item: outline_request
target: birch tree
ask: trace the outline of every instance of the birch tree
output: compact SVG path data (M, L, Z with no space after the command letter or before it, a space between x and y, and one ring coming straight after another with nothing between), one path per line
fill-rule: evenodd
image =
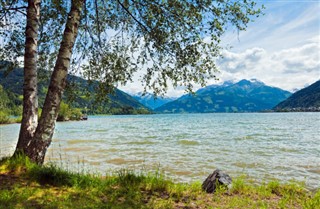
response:
M192 0L188 1L176 0L71 0L64 1L57 0L3 0L0 5L0 27L1 43L0 60L10 61L14 65L24 64L23 115L19 137L15 153L23 152L33 161L39 164L43 164L46 151L51 142L62 96L67 84L67 75L76 71L88 80L95 80L100 82L98 93L105 95L113 90L114 86L118 84L125 85L135 74L140 72L144 73L140 78L145 90L152 90L156 94L165 92L171 84L174 87L185 86L187 91L191 91L194 84L204 85L208 79L215 78L217 70L215 62L221 51L221 37L227 29L238 31L245 30L249 22L260 15L261 11L252 0ZM39 122L37 116L38 109L37 86L37 80L42 73L50 77L50 83ZM18 62L24 56L23 63Z

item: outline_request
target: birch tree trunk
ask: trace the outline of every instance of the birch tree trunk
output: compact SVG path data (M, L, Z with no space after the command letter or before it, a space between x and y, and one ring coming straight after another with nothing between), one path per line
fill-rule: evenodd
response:
M54 69L52 74L48 91L45 101L40 119L32 141L27 147L25 154L33 161L39 164L43 163L47 149L50 144L51 143L56 121L58 114L62 95L66 85L66 81L71 58L72 54L72 50L77 36L78 31L78 27L80 23L81 13L85 0L72 0L72 4L71 8L67 21L60 48Z
M38 120L38 108L37 85L37 58L38 36L39 26L40 10L40 6L41 0L28 0L27 17L27 22L25 31L26 39L25 44L24 67L24 75L23 98L23 112L21 126L17 145L15 153L22 152L26 152L26 148L30 143L34 135L37 126Z

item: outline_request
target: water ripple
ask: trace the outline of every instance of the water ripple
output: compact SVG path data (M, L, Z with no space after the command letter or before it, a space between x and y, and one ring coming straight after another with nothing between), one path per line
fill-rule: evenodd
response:
M202 180L216 168L221 168L233 176L245 174L255 179L268 180L275 178L285 181L293 179L304 181L309 188L320 188L320 146L319 141L320 113L266 113L262 114L254 113L242 114L197 114L163 115L109 116L91 116L88 121L77 122L57 123L52 144L49 149L46 160L61 162L79 170L79 161L83 162L86 169L103 173L113 169L127 168L138 169L144 168L153 170L162 169L169 177L182 181ZM0 155L5 155L13 153L19 131L19 125L13 124L0 127Z

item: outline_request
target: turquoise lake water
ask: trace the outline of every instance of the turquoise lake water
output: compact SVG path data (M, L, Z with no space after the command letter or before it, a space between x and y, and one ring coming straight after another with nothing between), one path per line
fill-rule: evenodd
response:
M258 181L267 181L274 178L286 181L293 179L305 182L308 188L314 189L320 187L320 113L218 113L213 114L140 115L132 116L90 116L88 121L69 122L57 123L52 143L49 149L46 160L48 162L56 162L70 169L81 171L97 172L102 174L123 168L133 169L137 171L162 169L167 176L179 181L202 181L216 168L222 169L234 177L244 174ZM8 155L13 152L19 132L19 124L0 126L0 156Z

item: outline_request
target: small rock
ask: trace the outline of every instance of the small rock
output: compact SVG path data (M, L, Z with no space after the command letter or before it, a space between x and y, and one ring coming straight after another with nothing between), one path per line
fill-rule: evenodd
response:
M208 193L214 193L217 187L221 186L220 185L228 187L230 184L231 186L232 181L231 177L227 174L218 169L216 169L213 173L209 175L203 183L202 185L202 189Z

